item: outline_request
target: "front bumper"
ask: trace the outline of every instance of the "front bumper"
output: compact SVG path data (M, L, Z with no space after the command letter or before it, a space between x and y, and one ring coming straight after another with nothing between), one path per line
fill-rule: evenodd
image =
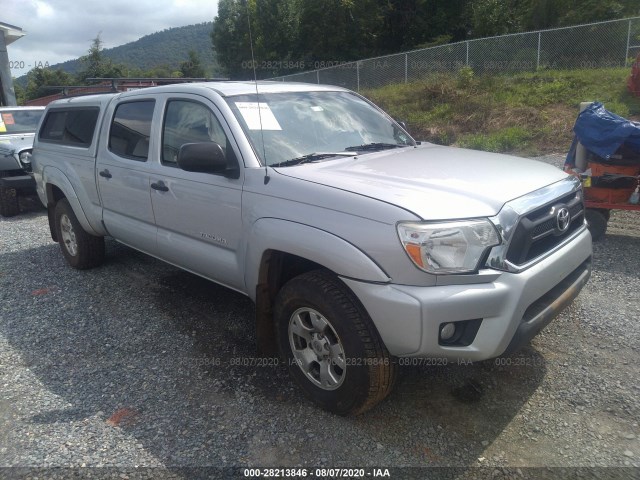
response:
M19 190L31 190L36 191L36 183L34 179L31 175L19 175L21 176L0 177L0 187L9 188L13 188Z
M373 284L345 278L341 279L356 293L370 315L390 353L397 356L432 357L478 361L499 356L507 351L512 351L527 342L573 301L589 278L591 270L591 237L586 228L566 245L540 262L519 273L502 273L491 283L421 287L390 284ZM439 345L439 331L442 323L481 319L480 326L470 344L463 346Z

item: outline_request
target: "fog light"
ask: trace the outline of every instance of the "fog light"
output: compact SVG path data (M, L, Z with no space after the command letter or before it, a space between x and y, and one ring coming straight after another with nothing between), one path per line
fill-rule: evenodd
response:
M444 341L451 339L454 335L456 331L456 327L454 323L447 323L442 326L442 327L440 331L440 339Z

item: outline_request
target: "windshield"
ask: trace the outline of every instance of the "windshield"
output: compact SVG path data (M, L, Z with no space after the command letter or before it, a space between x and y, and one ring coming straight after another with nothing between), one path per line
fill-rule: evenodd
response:
M38 124L44 112L44 109L32 110L17 109L13 110L2 110L0 113L0 135L5 135L27 133L34 133L37 129Z
M388 117L366 101L351 92L316 92L267 93L259 95L259 105L256 94L229 97L227 102L252 142L255 150L263 163L272 166L282 166L335 157L349 151L353 155L360 151L365 152L414 145L415 141ZM337 155L325 155L333 152Z

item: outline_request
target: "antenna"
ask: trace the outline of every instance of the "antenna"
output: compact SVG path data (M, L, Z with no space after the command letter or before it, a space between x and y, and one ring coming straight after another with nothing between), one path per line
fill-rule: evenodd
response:
M249 3L247 0L246 4L248 25L249 29L249 35L251 55L254 78L254 82L256 91L258 114L262 144L263 152L263 156L265 163L265 170L264 185L268 184L270 180L268 169L264 137L264 133L261 115L261 110L258 86L256 68L256 61L255 63L252 35Z

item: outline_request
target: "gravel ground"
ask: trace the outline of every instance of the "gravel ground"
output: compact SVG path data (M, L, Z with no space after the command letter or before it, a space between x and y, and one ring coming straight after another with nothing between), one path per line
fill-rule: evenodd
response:
M402 367L398 387L382 405L356 418L340 418L314 408L292 384L283 366L261 364L255 354L253 324L254 307L247 298L108 240L106 262L101 268L79 272L68 267L48 231L46 212L31 200L22 215L0 222L0 478L37 478L87 476L188 478L213 475L211 470L181 470L194 467L231 468L213 471L214 476L243 476L243 471L231 467L328 467L389 468L392 479L439 474L448 478L502 478L525 477L626 478L640 478L640 369L638 365L640 338L640 213L614 212L606 239L594 245L595 272L576 302L519 353L498 360L464 365ZM413 470L407 467L452 467L456 469ZM538 467L567 467L562 471Z

